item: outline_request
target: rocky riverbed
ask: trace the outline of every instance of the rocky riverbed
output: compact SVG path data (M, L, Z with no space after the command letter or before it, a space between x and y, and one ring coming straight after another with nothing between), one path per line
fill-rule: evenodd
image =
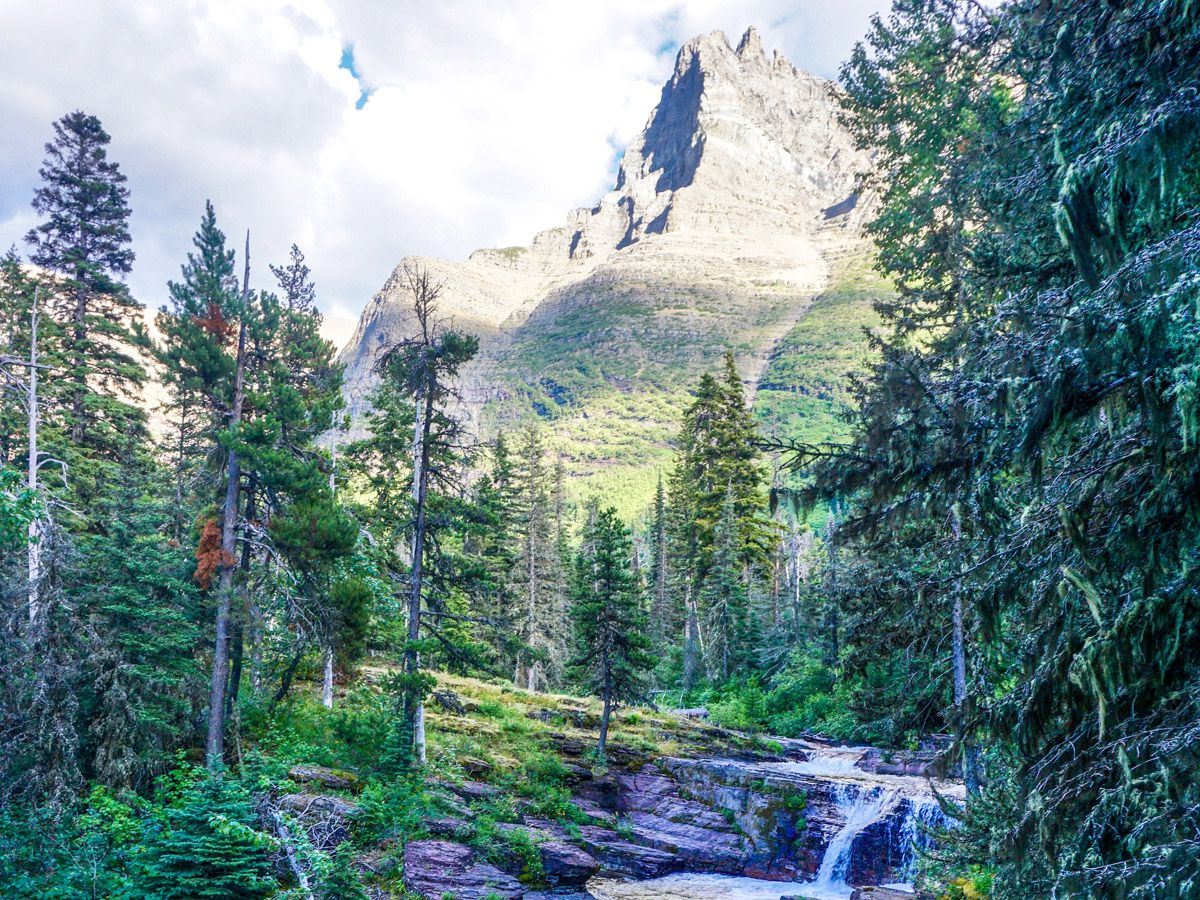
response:
M594 770L584 762L588 744L563 736L556 747L568 771L573 800L591 824L569 824L525 815L497 827L517 834L522 845L535 848L540 864L532 878L528 859L490 860L468 841L476 804L496 796L497 787L477 781L432 783L455 813L424 822L428 837L408 842L403 855L403 884L410 893L435 900L451 896L459 900L536 900L547 896L621 900L644 898L775 900L780 897L849 898L855 887L909 883L915 873L915 845L929 842L928 828L946 822L934 792L952 802L963 793L959 782L941 778L940 760L934 753L886 755L870 748L837 748L813 742L779 740L764 742L771 750L691 758L664 756L648 761L630 756L606 770ZM340 824L354 816L353 803L327 801L312 791L283 799L305 827L327 839L345 836ZM865 897L907 896L877 889ZM371 867L369 855L359 865Z

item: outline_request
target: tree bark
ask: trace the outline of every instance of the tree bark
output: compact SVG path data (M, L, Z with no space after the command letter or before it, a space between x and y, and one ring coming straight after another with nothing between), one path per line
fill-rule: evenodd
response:
M38 409L38 365L37 348L38 306L40 286L35 286L31 316L31 341L29 367L28 410L28 465L27 486L31 496L35 496L38 488L38 451L37 447ZM28 614L31 625L37 622L39 614L39 594L41 575L40 523L35 515L30 518L28 526L28 548L27 552L28 578Z
M965 655L965 639L962 578L960 573L955 579L954 586L952 637L952 658L954 699L957 735L963 750L964 781L969 794L977 794L980 788L977 766L977 752L967 733L967 721L969 713L969 699ZM960 517L956 508L953 513L953 527L956 546L959 550L958 567L962 569L961 549L962 533Z
M611 668L607 651L603 655L602 663L604 670L603 709L600 727L600 732L597 747L597 759L602 762L604 758L611 711L612 694L611 675Z
M324 664L322 690L322 703L326 709L332 709L333 705L333 658L334 656L331 639L325 648L324 657Z
M423 761L425 757L423 720L423 710L417 678L419 674L419 659L417 644L420 638L422 595L423 559L426 525L426 495L429 443L434 397L432 385L427 385L423 397L417 397L414 429L413 465L414 522L408 612L408 643L405 653L405 672L408 677L403 715L404 734L407 739L411 736L412 744L408 749L416 761Z
M224 763L225 698L229 666L229 644L234 570L237 566L236 549L240 469L236 449L232 447L228 450L226 488L223 511L221 553L216 630L206 746L206 764L211 771L219 771ZM241 420L244 390L246 319L249 291L249 233L247 233L245 263L233 404L230 416L230 428L235 432Z

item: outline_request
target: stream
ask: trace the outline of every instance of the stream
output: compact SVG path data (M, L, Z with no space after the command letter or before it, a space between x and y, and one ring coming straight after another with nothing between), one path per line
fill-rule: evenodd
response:
M855 841L868 826L887 819L889 829L898 829L903 856L898 870L906 881L885 886L910 892L918 861L918 849L930 845L927 829L949 824L924 778L910 776L869 774L856 766L865 748L843 747L814 753L808 761L766 764L780 771L815 776L834 782L834 798L845 823L831 837L813 881L769 881L745 877L692 873L685 873L641 881L594 879L587 889L598 900L776 900L795 897L807 900L848 900L854 888L846 880Z

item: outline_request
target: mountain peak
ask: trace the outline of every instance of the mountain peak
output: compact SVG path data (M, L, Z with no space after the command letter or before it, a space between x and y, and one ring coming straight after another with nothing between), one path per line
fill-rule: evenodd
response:
M758 31L753 26L749 26L744 34L736 50L736 55L743 59L752 54L756 57L760 57L766 59L765 51Z

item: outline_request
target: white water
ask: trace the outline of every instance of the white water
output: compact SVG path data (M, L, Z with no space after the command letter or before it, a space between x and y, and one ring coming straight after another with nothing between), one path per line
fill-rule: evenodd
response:
M782 896L807 896L809 885L793 882L775 882L735 876L691 874L680 874L640 882L594 879L588 883L587 890L598 900L716 900L778 900Z
M851 889L845 879L850 864L853 842L865 828L892 812L899 799L898 790L884 786L864 788L854 784L840 784L835 787L835 802L846 817L846 822L830 841L812 887L819 897L850 897Z
M833 783L834 801L846 820L826 849L816 877L812 882L778 882L722 875L682 874L639 882L594 879L587 888L599 900L777 900L782 896L798 896L814 900L848 900L854 888L845 881L855 840L869 826L901 811L899 841L903 856L896 875L904 880L887 886L911 892L918 858L916 848L928 846L929 838L922 828L945 823L945 818L923 779L911 776L890 776L866 773L856 766L865 748L841 747L815 749L806 761L761 764L787 772L827 778Z

